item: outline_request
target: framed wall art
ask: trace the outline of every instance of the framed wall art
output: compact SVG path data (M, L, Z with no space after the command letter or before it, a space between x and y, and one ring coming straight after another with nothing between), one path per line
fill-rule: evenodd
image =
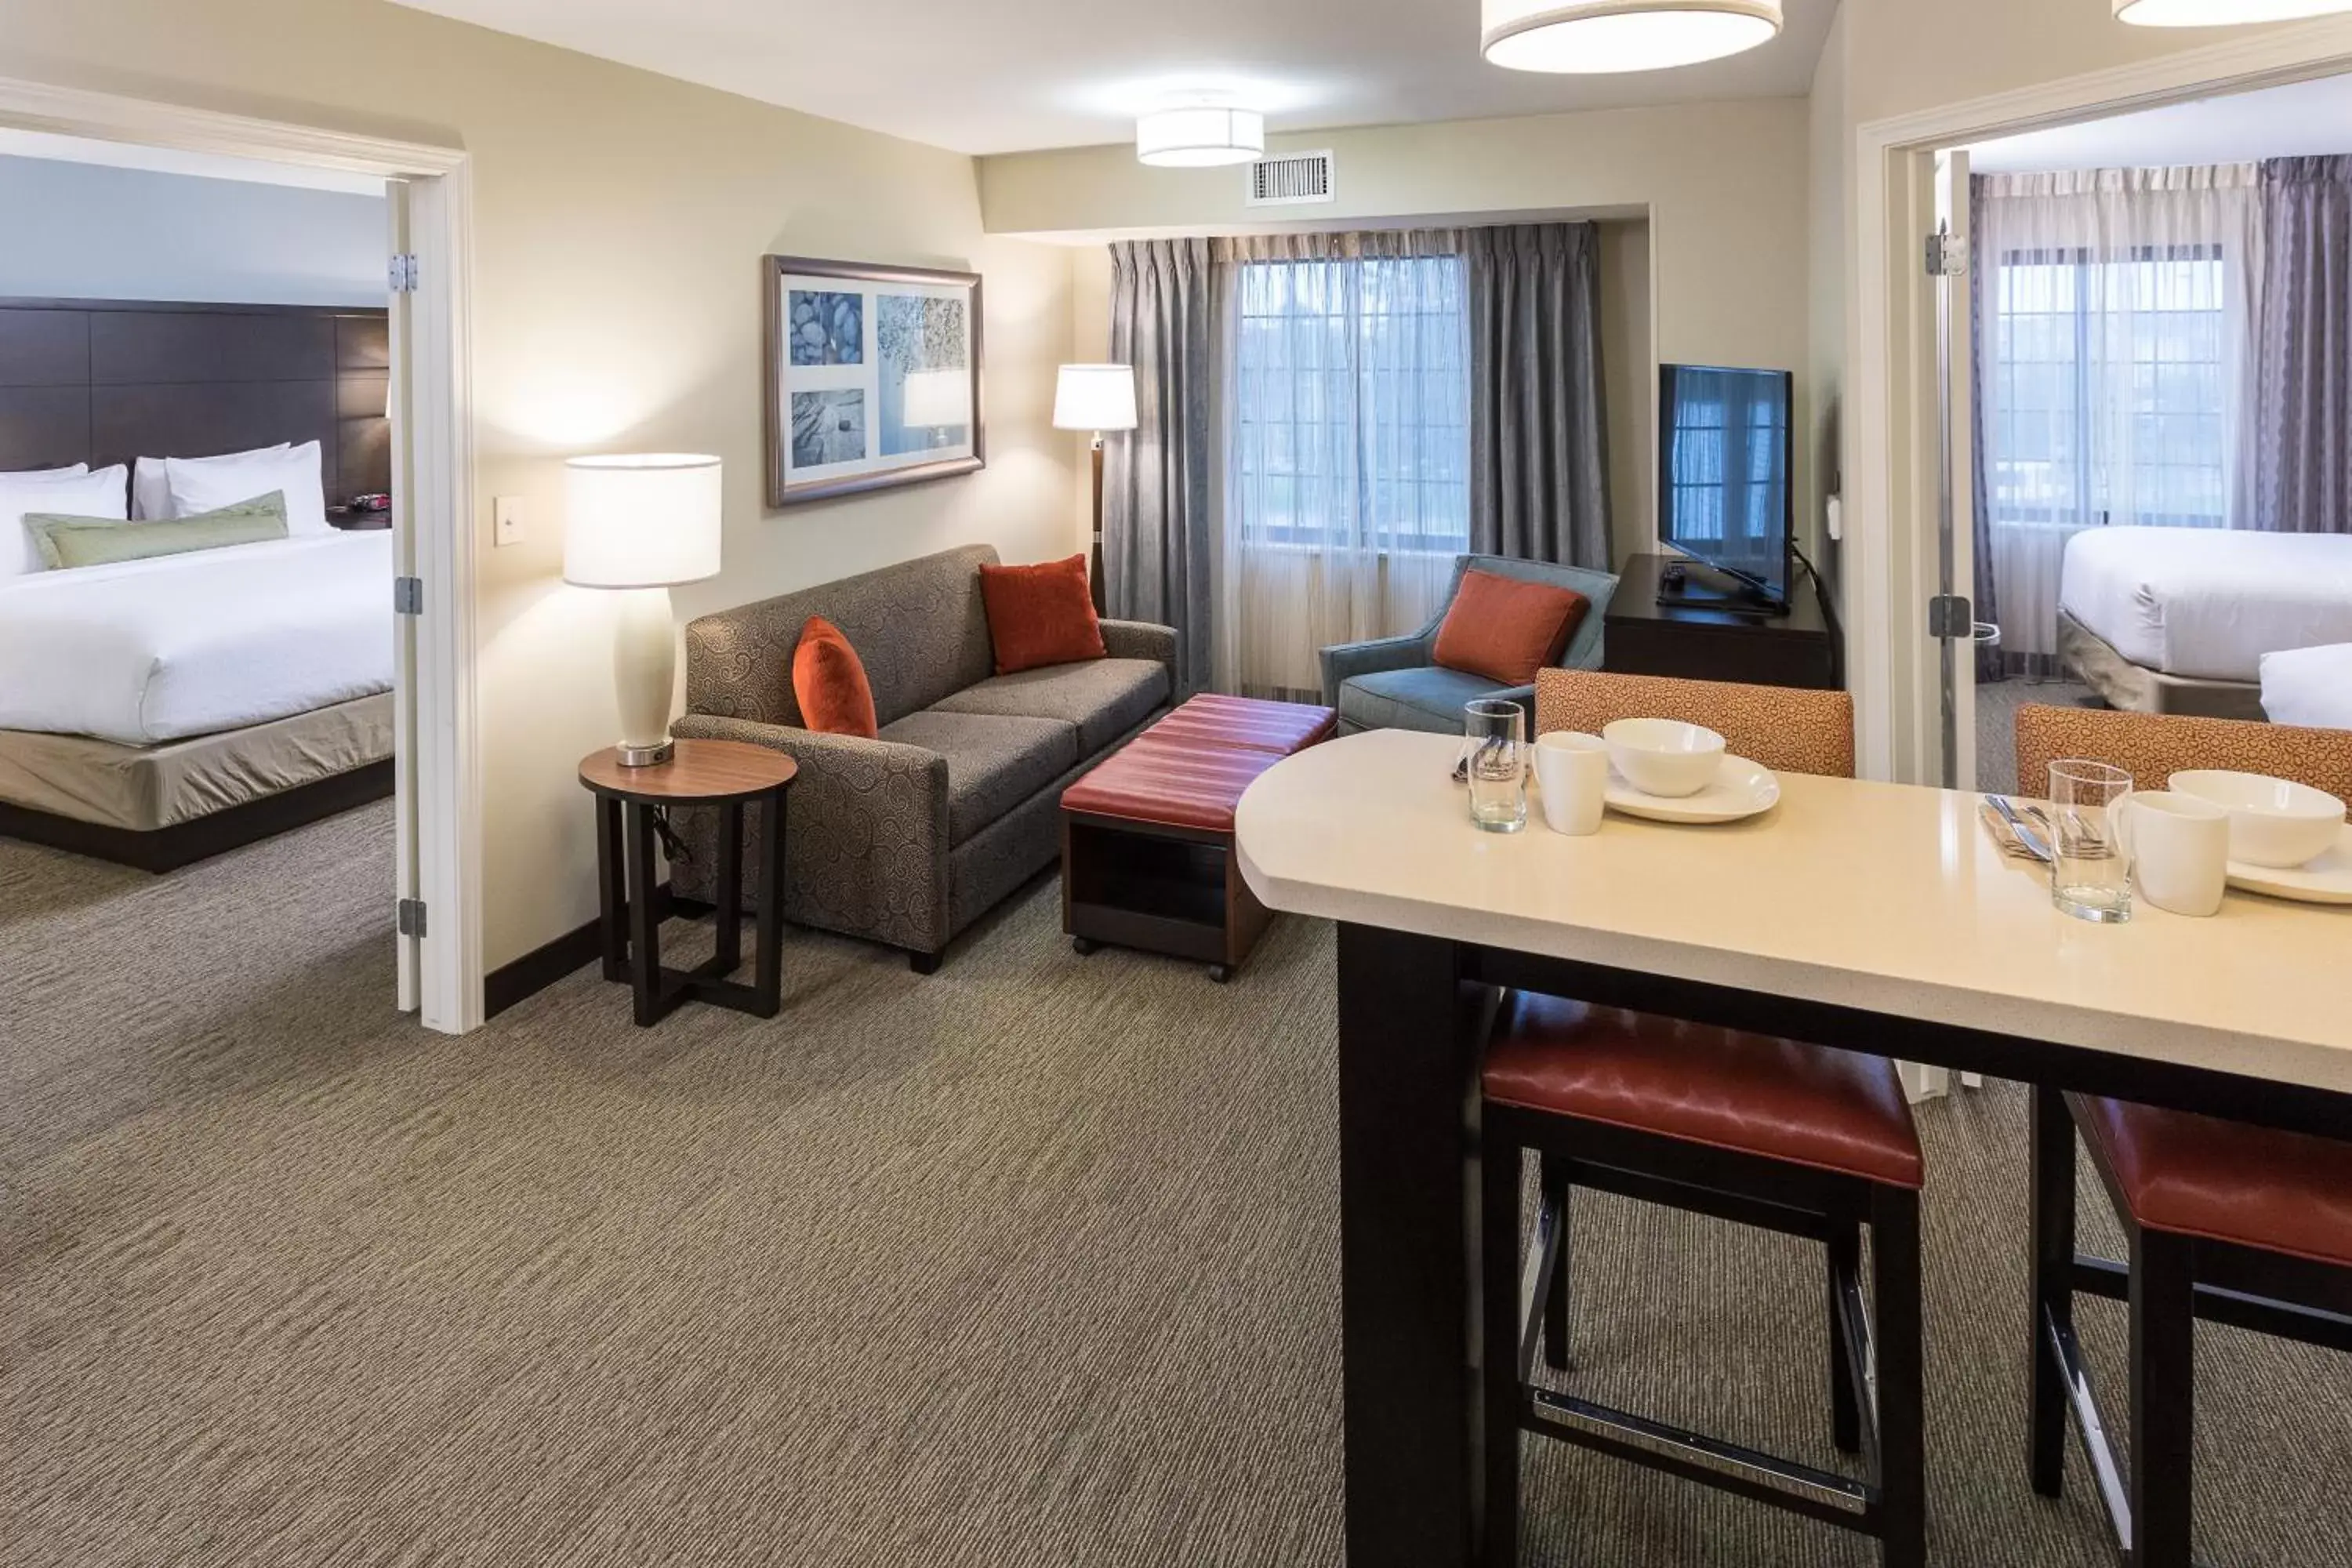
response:
M767 501L772 507L950 477L984 468L982 397L982 280L977 274L771 256L764 258Z

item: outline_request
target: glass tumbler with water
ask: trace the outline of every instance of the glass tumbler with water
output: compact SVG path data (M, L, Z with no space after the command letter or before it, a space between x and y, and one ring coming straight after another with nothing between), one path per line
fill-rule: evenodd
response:
M2132 900L2127 857L2118 837L2122 810L2132 785L2131 775L2118 768L2090 761L2063 760L2050 763L2050 802L2053 833L2052 891L2054 904L2070 916L2098 922L2122 922L2131 919Z
M1502 833L1520 832L1528 819L1526 774L1528 760L1525 737L1526 715L1517 702L1479 699L1465 705L1466 775L1472 820L1482 830Z

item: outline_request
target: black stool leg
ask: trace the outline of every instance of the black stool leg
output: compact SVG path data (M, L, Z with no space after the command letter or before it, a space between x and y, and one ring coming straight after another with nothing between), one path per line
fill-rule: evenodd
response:
M1549 1289L1543 1304L1544 1321L1542 1338L1546 1364L1556 1371L1568 1371L1572 1363L1570 1317L1570 1265L1572 1253L1572 1185L1568 1162L1548 1152L1540 1156L1540 1188L1543 1205L1555 1215L1554 1256Z
M1880 1187L1874 1191L1871 1220L1877 1378L1877 1421L1881 1458L1882 1563L1885 1568L1924 1568L1926 1559L1924 1416L1924 1362L1918 1196L1908 1189Z
M1833 1445L1841 1451L1852 1455L1861 1448L1859 1413L1843 1310L1843 1281L1858 1278L1861 1262L1860 1226L1854 1223L1833 1224L1828 1242L1826 1266L1829 1323L1829 1378L1832 1400Z
M1479 1560L1487 1568L1516 1568L1517 1559L1518 1438L1522 1397L1517 1366L1522 1328L1519 1319L1522 1257L1519 1222L1521 1152L1516 1145L1489 1137L1481 1152L1482 1418L1485 1462L1484 1531Z
M2134 1568L2190 1568L2192 1531L2194 1280L2190 1244L2180 1237L2134 1227L2129 1292L2131 1431L2130 1455L2131 1563Z
M2050 1498L2062 1493L2068 1417L2066 1379L2052 1341L2053 1330L2071 1334L2074 1323L2073 1268L2076 1245L2075 1129L2062 1092L2037 1086L2032 1090L2030 1136L2032 1257L2031 1298L2029 1470L2033 1491Z

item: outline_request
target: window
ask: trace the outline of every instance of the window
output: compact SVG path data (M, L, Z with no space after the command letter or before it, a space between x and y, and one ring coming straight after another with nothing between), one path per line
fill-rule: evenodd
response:
M2224 257L2220 246L2147 246L2104 257L2086 249L2019 250L2004 253L1995 279L1990 409L1988 490L1994 523L2074 528L2120 523L2221 528L2227 519L2227 341Z
M1239 268L1233 437L1245 542L1278 547L1454 553L1468 548L1469 392L1465 268L1458 256L1253 261Z

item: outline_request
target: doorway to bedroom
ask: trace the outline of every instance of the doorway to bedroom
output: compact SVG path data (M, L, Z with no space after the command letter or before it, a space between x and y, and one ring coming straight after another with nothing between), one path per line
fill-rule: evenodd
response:
M23 218L0 227L0 927L68 910L134 944L141 910L201 904L231 955L238 941L312 942L336 993L354 1007L395 1006L449 1032L479 1021L478 854L472 857L471 578L462 419L464 156L17 82L0 82L0 205Z

